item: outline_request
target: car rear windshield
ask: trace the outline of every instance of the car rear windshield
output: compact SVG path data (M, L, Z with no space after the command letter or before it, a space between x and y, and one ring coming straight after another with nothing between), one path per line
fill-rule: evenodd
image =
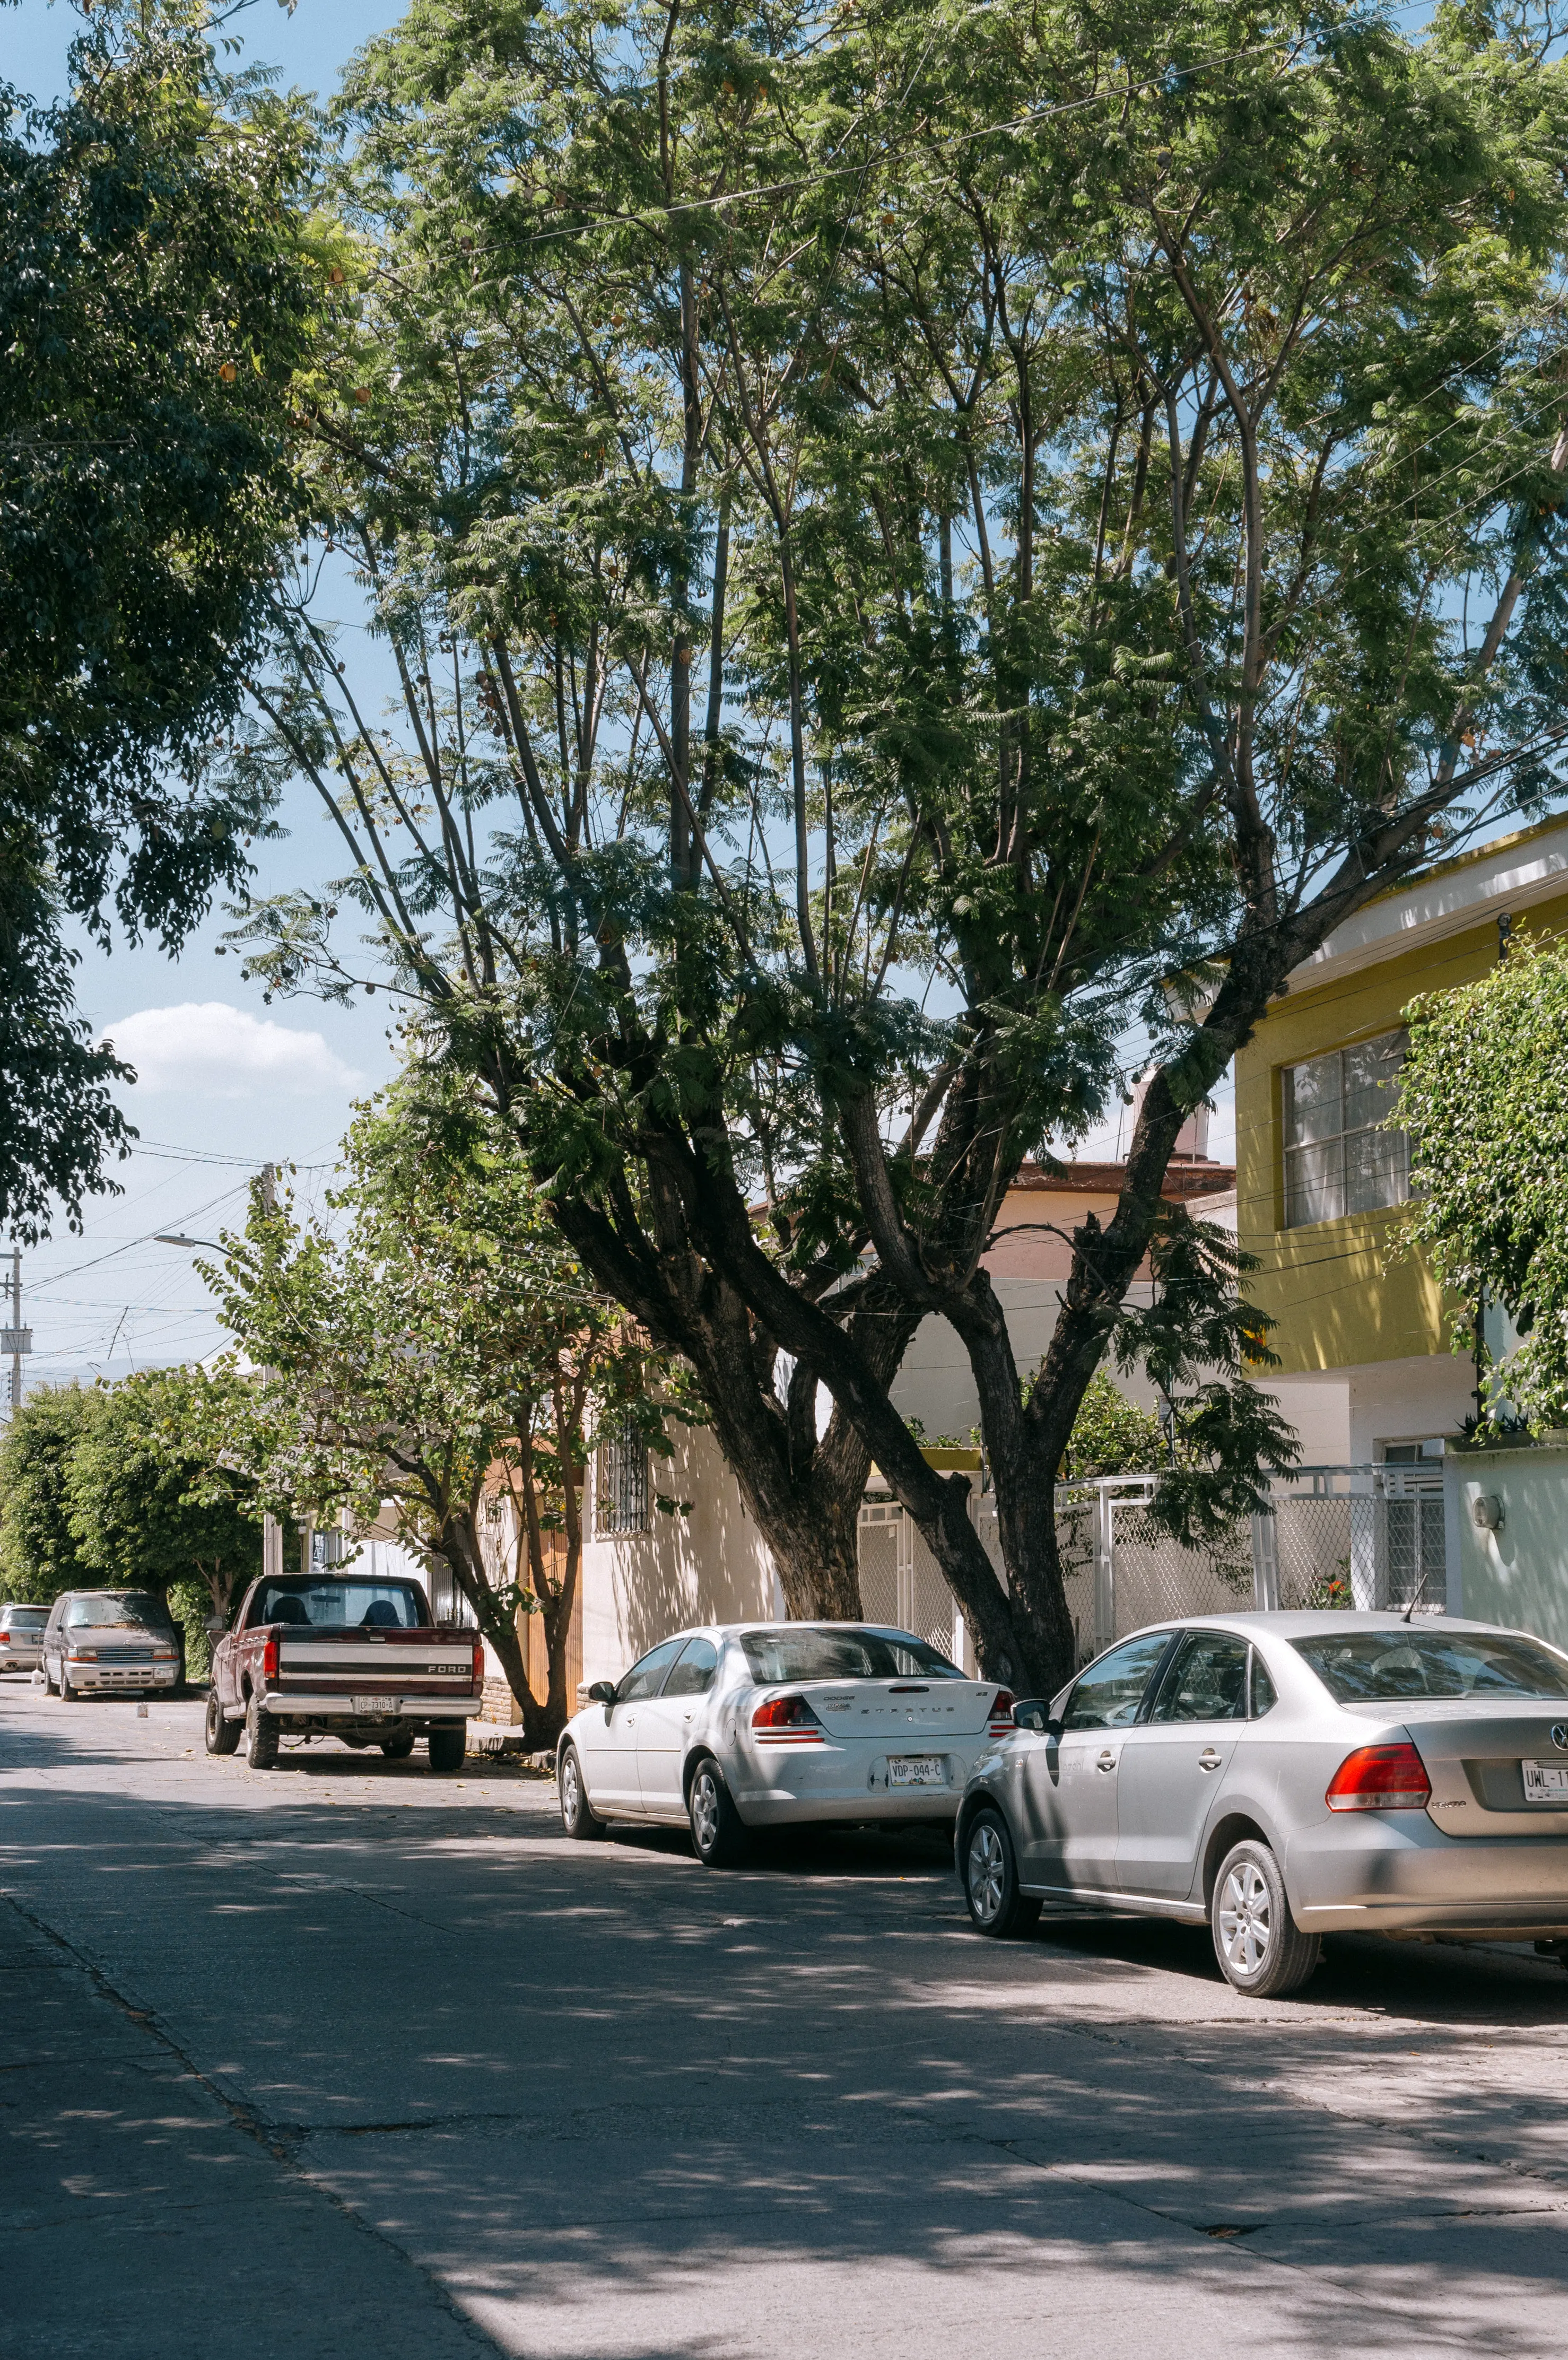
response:
M267 1582L258 1590L247 1619L249 1625L276 1624L341 1628L376 1627L419 1628L429 1623L423 1594L416 1584L338 1579Z
M1467 1696L1568 1698L1568 1661L1522 1636L1405 1629L1298 1639L1291 1644L1338 1701L1348 1703L1413 1698L1454 1699Z
M169 1627L169 1617L160 1601L149 1595L133 1593L121 1596L89 1596L72 1601L63 1616L65 1626L70 1629L127 1627L143 1629Z
M27 1631L41 1630L47 1622L49 1610L45 1608L13 1608L6 1610L5 1619L7 1628L14 1631L22 1630Z
M909 1677L930 1678L963 1678L963 1673L928 1644L908 1634L890 1631L827 1629L800 1626L784 1630L745 1633L741 1642L754 1682L763 1686L787 1681L853 1678L889 1679Z

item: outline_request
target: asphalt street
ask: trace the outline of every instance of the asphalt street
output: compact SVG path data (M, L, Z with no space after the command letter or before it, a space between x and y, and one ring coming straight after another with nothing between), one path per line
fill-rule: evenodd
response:
M1229 1993L1199 1930L1062 1918L1017 1946L975 1938L938 1843L853 1834L769 1850L742 1873L704 1873L674 1837L647 1832L577 1847L561 1838L550 1785L483 1760L455 1781L334 1748L286 1749L275 1773L204 1758L196 1701L60 1703L13 1678L0 1683L0 2353L422 2360L495 2352L552 2360L882 2360L882 2355L1161 2360L1168 2355L1555 2355L1568 2333L1568 1973L1523 1951L1337 1941L1304 1995L1258 2005Z

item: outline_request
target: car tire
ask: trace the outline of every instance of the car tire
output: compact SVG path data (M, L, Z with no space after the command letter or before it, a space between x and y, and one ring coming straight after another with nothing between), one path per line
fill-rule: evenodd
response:
M62 1656L60 1661L58 1678L58 1691L61 1700L71 1702L77 1701L77 1692L71 1684L64 1659Z
M568 1743L562 1750L558 1766L558 1797L563 1831L572 1841L598 1841L607 1833L606 1822L598 1816L589 1802L580 1760L573 1746Z
M253 1697L247 1707L245 1724L248 1741L247 1753L249 1766L254 1770L269 1770L277 1765L279 1747L279 1733L276 1721L259 1710L256 1699Z
M213 1687L209 1690L204 1719L204 1743L208 1755L231 1755L236 1751L242 1732L240 1722L227 1720L223 1714L217 1688Z
M47 1657L40 1659L46 1695L54 1696L57 1692L55 1681L49 1671Z
M405 1732L379 1742L379 1747L384 1758L390 1760L401 1760L408 1758L412 1754L415 1740L411 1733Z
M688 1792L688 1810L692 1849L702 1864L717 1869L737 1865L746 1856L749 1838L716 1761L709 1754L700 1759L693 1772Z
M1210 1923L1216 1960L1228 1983L1246 1996L1279 1997L1300 1988L1314 1972L1321 1956L1321 1938L1302 1932L1292 1917L1276 1855L1266 1843L1249 1838L1235 1846L1219 1866L1211 1898Z
M1030 1932L1040 1919L1040 1899L1024 1895L1019 1888L1015 1848L1007 1821L999 1808L987 1804L976 1811L966 1830L964 1847L963 1884L968 1914L976 1930L991 1939L1014 1939Z
M429 1766L432 1774L444 1775L456 1774L462 1769L466 1751L466 1722L459 1722L455 1727L430 1730L427 1738Z

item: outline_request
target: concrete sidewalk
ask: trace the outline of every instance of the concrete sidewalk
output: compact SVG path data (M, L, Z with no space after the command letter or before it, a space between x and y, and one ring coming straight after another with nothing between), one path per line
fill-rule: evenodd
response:
M223 2101L131 1999L116 1993L9 1901L0 1900L0 2353L35 2360L200 2351L205 2360L256 2360L272 2353L294 2360L345 2360L372 2353L389 2360L471 2360L495 2348L407 2256L298 2171L286 2149L241 2108Z

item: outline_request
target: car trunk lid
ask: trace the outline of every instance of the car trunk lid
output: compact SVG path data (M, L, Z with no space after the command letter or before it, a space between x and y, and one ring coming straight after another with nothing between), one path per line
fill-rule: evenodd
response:
M1428 1813L1445 1834L1458 1839L1514 1833L1541 1836L1568 1834L1568 1704L1468 1698L1449 1702L1432 1701L1402 1715L1402 1725L1421 1755L1433 1786ZM1540 1775L1530 1774L1528 1783L1538 1794L1527 1792L1527 1765L1540 1765Z
M947 1679L863 1679L791 1682L779 1691L803 1695L832 1738L896 1740L935 1746L955 1738L977 1736L986 1729L996 1684Z

